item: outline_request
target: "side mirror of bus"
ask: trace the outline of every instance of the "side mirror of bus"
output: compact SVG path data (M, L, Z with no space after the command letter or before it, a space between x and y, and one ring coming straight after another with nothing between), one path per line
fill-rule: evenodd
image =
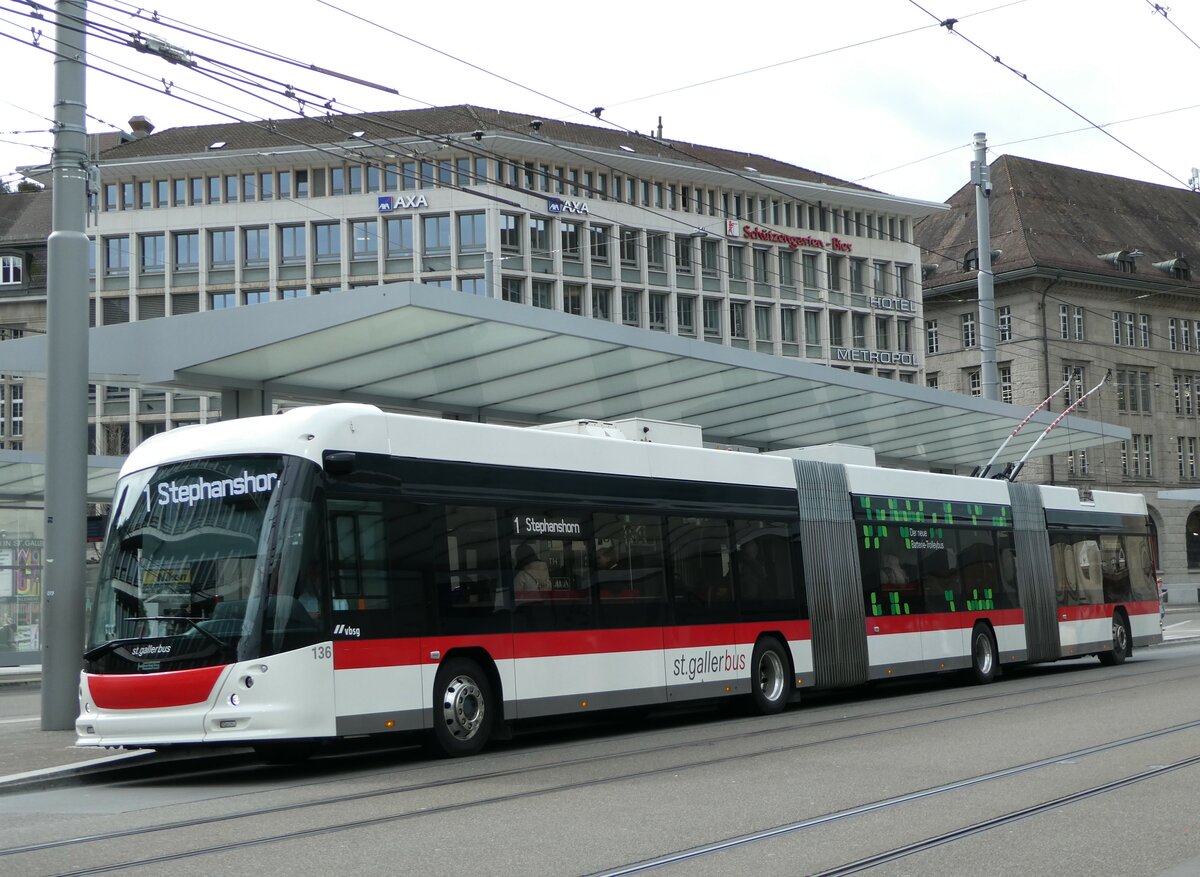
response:
M354 471L356 459L356 453L345 451L343 452L327 452L324 456L324 470L331 475L347 475Z

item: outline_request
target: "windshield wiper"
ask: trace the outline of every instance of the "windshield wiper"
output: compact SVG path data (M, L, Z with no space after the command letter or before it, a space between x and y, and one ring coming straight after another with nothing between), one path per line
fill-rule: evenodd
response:
M190 618L182 616L147 616L125 619L129 621L180 621L185 622L203 636L211 641L223 652L233 652L233 646L222 640L210 631L200 626L197 622ZM92 661L122 646L140 643L145 641L147 637L129 637L125 638L113 639L94 647L83 654L85 660Z
M197 622L190 618L185 616L148 616L135 619L138 621L182 621L189 625L199 633L210 640L223 651L231 647L210 631L200 626Z

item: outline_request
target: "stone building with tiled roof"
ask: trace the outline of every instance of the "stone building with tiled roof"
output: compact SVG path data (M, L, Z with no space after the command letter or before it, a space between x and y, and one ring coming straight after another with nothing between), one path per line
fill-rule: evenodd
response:
M342 292L386 282L418 280L428 285L782 356L804 359L916 383L922 362L915 343L920 317L918 250L912 239L913 222L942 206L885 194L772 158L612 129L590 117L579 124L472 106L183 127L158 131L141 116L131 120L132 136L99 154L99 187L88 235L93 235L93 326ZM218 417L216 398L123 387L99 387L95 397L94 451L120 455L156 431Z
M1192 275L1192 262L1200 269L1200 193L1009 156L1001 156L991 164L990 222L997 321L997 361L1003 398L1031 408L1071 379L1049 407L1058 411L1109 375L1107 383L1076 410L1084 417L1115 423L1132 431L1131 441L1032 461L1021 474L1021 480L1143 493L1158 532L1162 573L1166 584L1200 586L1200 504L1159 498L1159 491L1200 486L1200 288ZM981 391L977 286L978 251L974 186L966 185L947 202L951 210L919 221L915 230L923 261L925 380L930 386L977 395Z
M47 238L51 229L51 194L48 190L0 193L0 341L22 337L27 331L44 332L47 260ZM37 381L25 381L18 375L1 375L0 380L0 449L24 450L27 442L40 447L44 440L44 425L39 418L27 418L24 413L31 406L35 409L44 403L43 384Z

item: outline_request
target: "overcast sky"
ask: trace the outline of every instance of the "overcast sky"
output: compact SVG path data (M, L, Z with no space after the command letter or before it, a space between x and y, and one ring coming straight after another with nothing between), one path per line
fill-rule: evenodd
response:
M1163 17L1145 0L884 0L674 4L621 0L585 4L529 0L511 5L464 0L451 4L385 4L370 0L161 0L153 7L165 20L395 89L399 96L290 66L133 16L138 7L116 0L91 1L90 18L119 32L143 31L219 61L335 100L334 108L349 112L470 103L549 118L596 123L585 111L602 105L604 122L646 133L662 122L665 137L762 154L901 196L942 202L968 180L972 132L986 132L991 156L1015 155L1183 187L1200 161L1200 46L1200 3L1181 4ZM190 70L95 37L88 42L93 65L148 84L137 87L92 68L88 74L89 130L125 129L130 115L145 115L159 128L229 121L228 116L199 109L164 93L164 78L173 92L245 120L286 117L297 104L277 94L267 103ZM23 17L24 2L0 0L0 122L0 173L49 160L48 118L53 116L52 56L31 46L30 26L42 30L41 45L53 47L54 24ZM937 22L957 18L954 35Z

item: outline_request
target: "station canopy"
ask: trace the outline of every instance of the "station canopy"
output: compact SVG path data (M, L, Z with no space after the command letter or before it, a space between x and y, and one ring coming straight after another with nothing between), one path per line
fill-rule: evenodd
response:
M782 357L411 283L398 283L318 296L92 328L89 336L91 382L189 392L260 393L264 399L322 402L359 401L387 408L531 424L581 419L612 420L635 417L699 425L708 444L777 450L838 442L874 448L879 461L919 468L971 467L985 463L1028 412L1025 408ZM1036 447L1036 457L1130 438L1125 428L1068 416ZM46 338L40 335L0 344L0 373L45 374ZM1056 416L1043 411L1010 443L999 463L1019 459Z

